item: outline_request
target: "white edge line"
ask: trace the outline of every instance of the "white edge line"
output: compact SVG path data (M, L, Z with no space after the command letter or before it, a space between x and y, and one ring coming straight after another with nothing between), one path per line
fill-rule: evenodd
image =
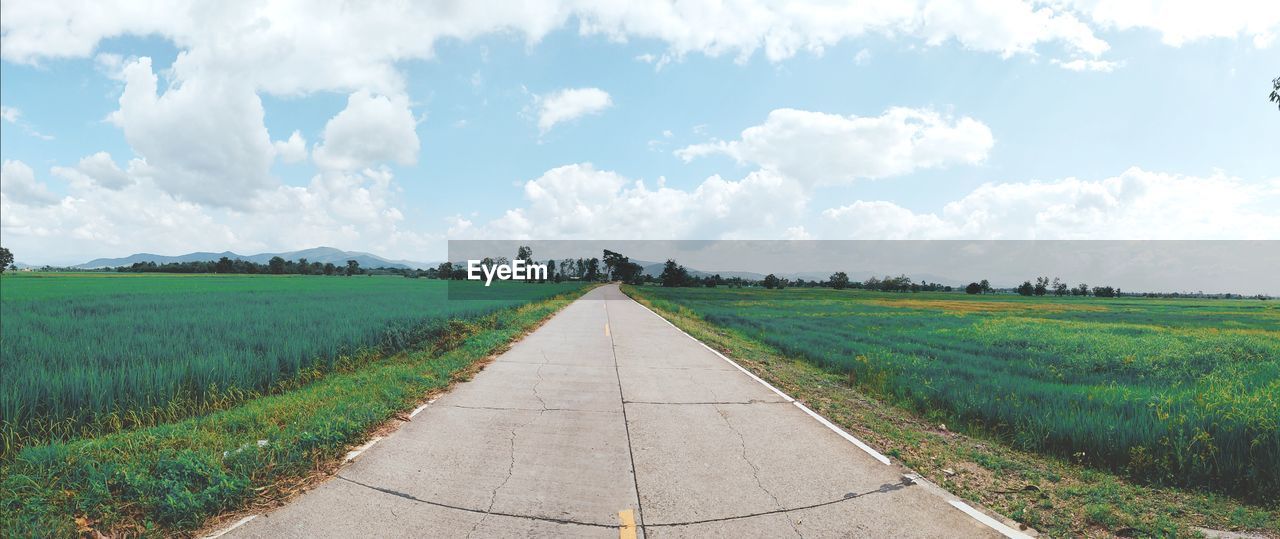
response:
M362 453L367 450L383 438L379 436L372 439L364 444L349 452L344 459L344 462L350 462Z
M1030 536L1012 528L1004 524L984 513L959 500L951 500L949 503L954 507L1005 536L1012 539L1030 539Z
M888 458L871 447L796 400L760 378L732 360L686 332L642 303L635 302L666 323L702 346L750 377L798 407L807 414L868 454L885 465L892 464Z
M741 366L721 353L686 332L648 307L636 302L639 305L643 307L652 314L678 331L714 354L718 357L732 365L740 371L766 387L784 399L788 402L793 402L796 400Z
M803 411L847 440L869 454L877 460L886 465L890 465L890 460L885 456L842 429L838 427L825 418L810 409L800 402L792 402Z
M408 417L411 419L437 400L438 396L430 399L411 412Z
M243 518L226 528L213 534L205 536L205 539L215 539L222 536L243 525L257 517L257 513Z

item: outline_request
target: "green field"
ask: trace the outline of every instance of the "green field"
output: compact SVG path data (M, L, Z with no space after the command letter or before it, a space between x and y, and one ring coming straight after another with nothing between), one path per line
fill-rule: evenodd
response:
M359 277L200 275L38 274L5 276L0 282L0 425L4 438L3 455L34 441L63 439L171 421L221 408L333 370L335 366L402 350L441 338L456 321L471 319L505 308L580 287L576 284L505 284L504 300L448 301L445 281L396 277Z
M1160 484L1203 487L1261 501L1274 501L1280 491L1280 305L1254 300L1169 300L1138 298L1032 298L934 293L903 294L817 289L727 289L638 287L634 290L664 309L686 312L846 376L852 385L944 421L999 437L1016 447L1054 454Z

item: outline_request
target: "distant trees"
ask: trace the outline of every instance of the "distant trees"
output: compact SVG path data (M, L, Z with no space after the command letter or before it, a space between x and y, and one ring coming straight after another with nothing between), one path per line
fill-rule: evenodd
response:
M359 262L355 260L347 260L345 271L345 275L349 277L356 274L363 273L359 265Z
M0 246L0 273L2 273L12 265L14 261L14 256L10 250Z
M297 263L298 271L299 274L305 275L310 273L310 266L308 260L305 258L300 258Z
M1089 296L1089 287L1084 283L1080 283L1077 287L1072 290L1072 296Z
M1053 281L1052 288L1055 296L1062 297L1068 294L1068 285L1063 282L1056 276Z
M516 256L516 260L522 260L528 265L533 265L533 255L531 247L527 246L519 246ZM525 281L529 283L532 279L532 276L527 274Z
M640 265L630 261L627 256L605 249L602 257L606 272L606 278L617 280L631 284L639 284L643 279L643 269Z
M677 287L688 286L695 283L691 281L689 273L685 267L677 263L672 259L668 259L664 265L664 269L659 277L662 287Z
M966 286L965 291L968 294L974 295L977 294L981 294L983 291L982 285L976 282L971 282Z
M1029 281L1024 281L1024 283L1015 289L1018 294L1025 296L1030 296L1034 294L1035 289L1033 284Z
M764 277L762 284L767 289L781 289L785 287L785 281L779 278L775 275L771 273Z
M268 266L270 273L278 275L284 273L285 267L285 260L279 256L274 256L268 261Z
M452 278L453 268L452 263L447 261L439 264L437 268L437 274L438 278L442 279L447 280Z
M831 287L837 290L842 290L848 287L850 282L848 275L844 272L836 272L830 276L829 281Z
M215 273L232 273L234 270L234 264L229 258L224 256L219 259L215 265Z
M1046 295L1050 283L1048 277L1037 277L1033 290L1034 295L1038 296L1042 296Z
M987 279L982 279L979 283L981 289L981 293L986 294L992 292L992 287Z
M329 276L334 275L336 271L336 266L332 263L325 263L322 270L324 275Z

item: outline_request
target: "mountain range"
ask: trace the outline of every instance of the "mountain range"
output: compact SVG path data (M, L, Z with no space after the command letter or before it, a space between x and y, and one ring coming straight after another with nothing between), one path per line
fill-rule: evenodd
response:
M219 253L207 252L196 252L174 256L140 253L121 258L99 258L73 267L81 269L95 269L107 267L127 266L137 263L155 262L155 264L216 261L223 257L265 264L273 257L278 256L287 260L295 260L306 258L309 262L332 263L343 266L347 260L356 260L363 268L383 267L400 269L433 267L434 264L423 263L404 260L391 260L369 253L354 251L346 251L330 247L317 247L297 251L274 253L262 253L250 255L243 255L228 251Z

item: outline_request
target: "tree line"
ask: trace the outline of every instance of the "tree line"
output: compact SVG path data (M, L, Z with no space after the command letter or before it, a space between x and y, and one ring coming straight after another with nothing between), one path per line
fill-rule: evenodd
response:
M154 262L139 262L126 266L117 266L113 271L124 273L145 273L149 272L164 273L206 273L229 274L263 274L336 275L350 276L375 272L380 273L401 273L414 270L405 270L398 268L377 268L371 271L360 267L359 262L355 260L347 260L345 265L339 266L332 263L321 263L302 258L295 261L274 256L265 264L245 260L222 257L216 261L202 261L174 262L158 264Z

